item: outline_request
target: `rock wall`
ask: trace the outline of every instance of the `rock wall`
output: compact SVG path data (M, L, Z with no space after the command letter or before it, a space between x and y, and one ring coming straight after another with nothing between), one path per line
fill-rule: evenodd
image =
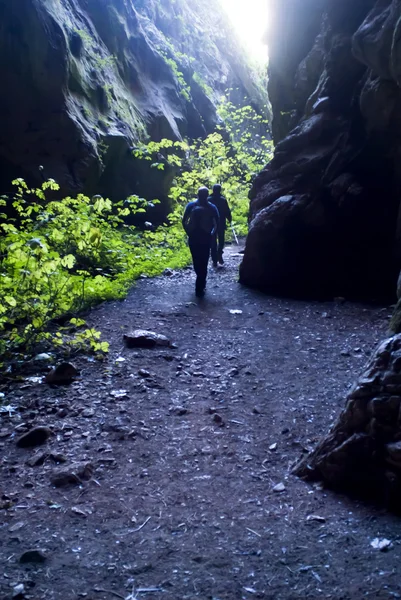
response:
M395 294L397 277L401 260L400 228L401 126L401 1L395 0L274 0L275 19L270 29L270 74L269 93L274 115L273 133L277 144L274 159L258 176L251 191L250 230L240 274L242 283L274 293L308 297L342 296L374 299Z
M368 496L391 503L393 508L400 509L401 485L401 334L386 340L380 345L367 365L363 373L349 394L346 406L337 423L311 454L300 462L295 468L295 473L307 480L317 480L322 479L334 488L352 490L359 495Z
M259 106L266 102L217 0L203 0L193 3L188 0L40 0L0 0L0 78L2 85L0 100L0 191L7 192L12 178L21 176L36 184L40 175L38 168L42 164L46 176L55 178L61 185L63 193L94 192L120 199L134 193L149 193L158 196L166 192L169 182L159 173L142 172L134 162L130 150L133 144L147 135L156 141L166 136L177 139L185 135L196 137L212 131L217 121L216 102L226 88L235 87L242 97L247 94Z

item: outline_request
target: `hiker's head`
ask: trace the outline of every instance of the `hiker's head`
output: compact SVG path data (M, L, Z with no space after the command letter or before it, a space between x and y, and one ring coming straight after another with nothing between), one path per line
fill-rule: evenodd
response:
M201 203L203 202L207 202L207 199L209 195L209 191L207 187L200 187L198 190L198 198Z
M213 195L217 195L216 196L220 195L222 190L222 186L219 184L215 184L213 187Z

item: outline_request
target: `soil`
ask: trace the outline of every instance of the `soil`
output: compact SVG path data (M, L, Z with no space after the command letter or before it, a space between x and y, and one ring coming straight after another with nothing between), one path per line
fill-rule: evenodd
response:
M107 362L82 357L74 361L82 376L68 386L52 386L35 379L5 384L0 433L1 464L0 559L4 572L0 577L0 598L109 600L113 598L155 600L321 599L401 598L401 520L385 511L299 480L289 472L294 463L312 448L338 416L348 390L377 343L385 336L390 308L362 306L345 302L307 303L264 296L237 284L237 271L241 256L236 246L226 252L226 266L210 273L206 297L198 301L194 295L194 276L190 269L138 282L125 301L105 304L92 311L87 322L100 329L111 345ZM177 348L127 349L123 342L123 334L140 327L168 336ZM35 424L52 429L46 444L34 449L18 448L15 441ZM61 468L74 472L62 487L54 487L54 472ZM374 538L391 540L387 553L371 547Z

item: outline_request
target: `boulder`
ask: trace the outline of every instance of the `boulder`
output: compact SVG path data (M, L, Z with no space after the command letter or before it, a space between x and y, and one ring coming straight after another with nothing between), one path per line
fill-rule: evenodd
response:
M337 296L372 300L393 298L401 262L401 218L399 193L401 138L400 8L398 0L307 0L284 0L273 3L273 38L270 43L269 90L273 111L273 133L277 143L274 158L255 179L250 195L250 228L240 272L240 282L270 293L313 298L331 298Z
M388 383L394 381L400 382L399 361L401 354L401 335L396 335L383 342L376 350L360 377L348 396L345 407L336 423L311 454L301 460L294 468L294 473L307 480L322 480L336 489L349 490L368 497L377 497L398 505L401 498L401 388L398 384ZM389 393L387 388L396 385L398 391Z

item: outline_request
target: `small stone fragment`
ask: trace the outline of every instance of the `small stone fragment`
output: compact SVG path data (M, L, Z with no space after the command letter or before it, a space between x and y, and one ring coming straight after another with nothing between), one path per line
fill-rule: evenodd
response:
M270 451L276 451L278 446L278 444L276 443L274 443L270 445L269 448Z
M81 413L82 417L87 418L92 418L95 414L95 410L93 409L86 409Z
M325 518L318 515L308 515L306 519L307 522L310 522L314 521L322 523L323 523L327 522Z
M391 541L385 538L382 539L376 538L371 541L370 545L375 549L377 549L381 551L386 551L391 547L392 543Z
M239 315L243 313L243 311L239 309L229 309L230 314L235 315Z
M341 356L346 357L350 357L351 355L349 351L343 350L345 351L341 351Z
M37 426L21 436L16 442L17 447L22 448L28 448L38 446L44 444L49 438L52 432L49 428L42 426Z
M13 588L13 592L12 596L13 600L22 600L25 596L25 587L22 583L17 585Z
M45 379L46 383L51 384L66 384L71 383L73 379L79 375L79 372L73 364L67 362L63 362L54 368L46 375Z
M123 389L119 390L114 390L110 391L110 395L115 398L119 399L120 398L126 397L128 394L127 390Z
M37 355L36 355L33 360L36 362L48 362L52 360L52 356L50 354L46 353L41 353Z
M56 487L64 487L70 485L78 485L85 481L90 480L94 472L94 466L90 463L75 463L67 467L54 472L52 474L50 478L52 484Z
M284 483L281 482L273 487L273 491L277 493L283 492L286 489Z
M48 559L42 550L34 549L33 550L29 550L23 553L18 561L22 564L31 563L39 564L43 563Z
M12 533L14 533L18 531L23 527L25 523L23 522L17 522L9 528L9 532Z
M224 421L222 417L217 413L216 412L213 416L213 420L217 425L222 426L224 425Z
M77 515L85 517L89 516L88 515L84 510L76 506L73 506L70 511Z
M188 409L182 406L174 406L169 409L169 411L170 413L177 416L183 416L189 413Z
M156 346L171 346L170 340L165 336L151 331L141 330L135 330L127 334L124 334L123 338L125 343L128 348L152 348Z
M46 460L51 456L48 452L37 452L33 457L29 458L26 462L27 465L31 467L40 466L44 464Z
M140 369L138 372L138 375L141 377L145 378L149 378L151 377L151 373L148 371L144 369Z

